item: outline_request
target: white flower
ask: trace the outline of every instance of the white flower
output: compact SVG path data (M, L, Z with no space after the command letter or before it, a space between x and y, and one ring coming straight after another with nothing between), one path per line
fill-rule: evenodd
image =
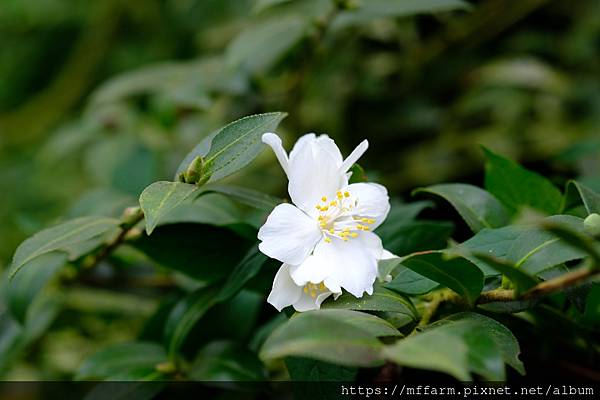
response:
M268 301L280 310L287 305L292 305L299 311L319 308L322 301L333 293L337 297L344 289L356 297L362 297L363 293L372 294L374 282L378 274L377 263L384 255L381 240L372 231L384 221L390 209L387 191L383 186L373 183L362 183L348 184L349 175L348 170L368 148L368 141L364 141L344 160L334 141L325 135L306 134L299 139L288 156L282 146L280 138L272 133L265 133L262 140L272 148L289 180L288 190L293 204L279 204L271 213L259 231L260 249L263 253L284 263L276 275Z

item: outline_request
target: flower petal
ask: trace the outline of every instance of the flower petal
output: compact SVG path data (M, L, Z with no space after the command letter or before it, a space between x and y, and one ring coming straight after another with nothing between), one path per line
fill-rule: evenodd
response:
M340 239L334 238L331 243L321 242L317 245L313 254L301 265L290 270L290 275L296 284L302 284L302 282L314 282L327 275L323 280L328 289L335 292L336 287L340 287L346 290L356 297L362 297L364 291L372 295L373 285L378 273L377 264L383 250L381 242L378 236L370 232L361 232L358 237L346 242Z
M284 263L279 269L274 279L272 289L267 299L267 302L274 306L279 311L288 306L298 302L303 293L302 288L294 283L289 274L289 265Z
M370 218L375 220L374 224L369 225L371 229L375 229L382 223L383 223L390 209L390 204L387 190L384 186L374 183L355 183L347 186L346 190L350 192L351 196L357 200L357 204L352 213L358 216Z
M340 168L342 173L346 173L359 158L365 153L368 148L368 142L365 138L353 151L343 162Z
M262 142L266 144L271 147L283 170L288 176L288 155L283 147L282 142L279 136L274 133L265 133L262 137Z
M305 139L303 144L297 144L290 155L289 162L289 172L288 176L289 180L288 190L293 203L310 215L314 216L318 213L315 207L323 196L331 197L339 190L347 184L347 179L346 175L340 172L338 161L327 146L321 146L315 143L316 139L312 143L309 139Z
M320 306L323 301L333 293L329 292L325 292L320 294L313 298L308 294L302 292L300 298L293 305L294 309L299 312L301 312L320 309Z
M258 239L262 241L259 245L260 251L270 257L286 263L297 265L303 262L313 250L318 241L322 238L321 232L315 221L299 209L292 205L283 203L275 207L258 233Z

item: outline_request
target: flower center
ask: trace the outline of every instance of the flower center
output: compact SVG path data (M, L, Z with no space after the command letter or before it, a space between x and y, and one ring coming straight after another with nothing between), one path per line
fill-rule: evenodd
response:
M315 298L319 295L323 293L328 291L327 287L325 286L323 282L322 282L315 284L309 282L309 283L305 284L303 291L308 294L314 299Z
M336 198L331 201L325 196L321 197L321 202L314 207L319 211L318 222L326 243L331 243L333 238L338 238L344 241L348 241L359 236L359 231L370 231L369 225L375 223L375 219L363 217L355 214L356 207L358 204L358 199L352 197L348 191L337 191Z

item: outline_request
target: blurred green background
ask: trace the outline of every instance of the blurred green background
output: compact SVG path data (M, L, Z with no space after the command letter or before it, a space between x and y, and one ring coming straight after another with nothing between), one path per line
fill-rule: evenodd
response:
M407 198L414 187L445 181L481 182L482 170L481 143L550 177L560 187L573 176L600 190L600 1L588 0L573 2L534 0L478 0L463 8L458 1L428 1L428 12L405 16L402 3L418 7L418 1L357 0L340 3L351 10L339 10L333 0L3 0L0 10L0 239L0 268L5 268L19 242L59 218L95 214L118 216L125 206L134 205L141 190L156 179L171 179L182 156L211 131L239 117L257 112L288 111L280 131L289 147L299 135L312 131L332 135L346 154L365 137L372 145L361 162L371 179L385 184L394 196ZM107 322L111 327L89 324L92 334L77 332L75 328L55 331L43 345L43 354L52 354L49 369L67 373L74 369L87 348L86 336L104 337L106 342L125 335L131 320ZM268 151L249 168L231 179L239 184L285 197L284 177ZM12 377L36 376L25 364ZM125 298L134 302L131 313L153 305Z

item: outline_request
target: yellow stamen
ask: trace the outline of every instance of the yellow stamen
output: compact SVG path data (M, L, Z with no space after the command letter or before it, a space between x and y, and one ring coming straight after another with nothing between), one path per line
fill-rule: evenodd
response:
M347 191L344 192L344 197L349 197L350 195L351 194Z
M332 239L331 241L331 238L327 237L323 240L327 243L331 243Z
M315 291L311 291L310 294L310 295L312 298L316 298L316 293Z
M336 194L336 195L338 199L342 199L343 196L341 191L338 191Z
M326 288L323 282L322 281L319 285L320 290L322 290L322 291L326 290Z
M356 238L358 235L358 233L354 232L353 231L350 235L352 236L350 237Z
M329 231L330 234L334 234L334 229L332 228L330 228Z
M303 290L305 293L308 293L308 288L306 285Z
M327 197L325 196L324 196L320 199L324 202L328 201L327 200Z

